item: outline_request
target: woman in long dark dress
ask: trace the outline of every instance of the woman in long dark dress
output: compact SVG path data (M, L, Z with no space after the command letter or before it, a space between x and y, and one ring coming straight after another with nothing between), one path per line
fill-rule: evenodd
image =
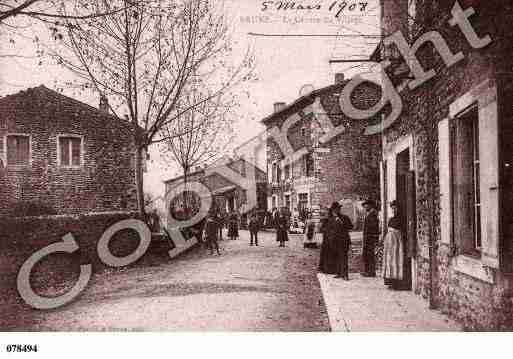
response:
M333 226L333 233L335 244L336 257L338 262L336 278L341 278L345 280L349 280L349 271L348 266L349 262L350 238L349 232L353 227L352 223L348 216L341 213L341 205L337 202L333 202L331 209L334 217Z
M350 240L349 231L354 227L348 217L340 213L340 203L334 202L330 208L327 218L323 221L321 229L323 233L323 241L321 249L321 257L319 267L320 271L327 274L336 274L340 278L348 279L348 254L350 246Z
M280 243L278 247L285 247L285 242L288 241L288 220L286 215L285 214L283 209L277 213L275 220L276 232L276 240Z
M330 250L328 242L327 225L329 213L328 216L322 216L320 220L320 231L322 235L322 241L321 246L319 263L318 270L323 273L328 274L334 274L334 271L331 273L330 266L327 264L330 262L329 257Z

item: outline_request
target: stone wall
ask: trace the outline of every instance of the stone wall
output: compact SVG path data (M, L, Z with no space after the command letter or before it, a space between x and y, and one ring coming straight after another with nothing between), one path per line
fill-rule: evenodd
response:
M280 205L284 204L284 192L291 192L292 207L297 206L297 196L299 186L303 190L308 187L311 206L329 206L330 202L346 199L372 198L377 199L379 195L379 160L381 152L381 136L367 136L363 134L365 127L364 121L356 121L352 120L342 112L339 103L340 93L348 81L344 81L340 84L326 87L313 94L310 99L306 98L300 100L290 107L268 119L264 120L268 130L275 127L281 128L286 119L297 114L302 119L288 130L287 137L290 144L295 152L304 147L312 154L314 162L313 166L314 170L311 177L305 177L305 170L301 160L292 165L292 180L290 185L285 185L282 179L280 184L270 190L269 195L278 195ZM332 124L336 127L341 126L345 128L344 132L321 145L324 149L316 150L316 143L319 136L317 129L319 125L317 119L321 114L317 113L313 114L309 112L308 106L318 99ZM364 83L352 92L352 103L357 108L368 108L376 104L381 94L378 88L370 83ZM269 172L273 162L284 160L284 155L279 146L273 138L269 137L267 145L267 159ZM282 174L285 168L281 168Z
M133 135L128 123L114 118L99 110L40 86L0 99L0 111L2 115L0 127L0 156L5 164L5 135L9 133L23 133L31 136L31 162L30 166L16 167L8 166L0 171L0 214L8 214L16 203L25 203L40 202L52 208L59 214L69 214L92 211L133 210L137 208L135 180L135 151ZM58 165L58 135L83 135L83 164L77 168L67 168Z
M78 277L80 264L93 264L93 274L110 268L100 261L97 251L97 243L106 229L119 221L138 217L137 212L112 212L108 213L95 213L72 216L68 215L3 219L0 223L0 233L2 233L0 244L0 286L1 290L0 301L10 300L22 301L16 289L16 279L18 272L22 265L31 255L50 244L60 242L65 235L71 232L80 249L71 254L65 253L55 253L43 258L32 270L31 281L36 292L49 295L64 292L71 288L63 288L64 285L74 284ZM113 255L122 257L131 254L139 244L139 237L134 230L123 230L114 235L109 247ZM153 243L143 257L133 265L143 263L148 260L148 253L157 254L163 261L168 260L167 251L171 248L165 243Z
M437 73L436 77L414 90L408 90L402 96L405 109L400 120L386 132L386 142L392 142L407 134L413 134L414 139L417 198L417 286L414 290L428 300L431 294L431 276L433 276L433 303L444 312L457 319L468 329L513 329L513 309L511 285L511 278L500 271L494 271L495 284L456 271L449 247L441 243L438 148L437 123L448 116L449 105L477 85L488 79L498 83L498 87L505 86L501 91L507 94L510 81L503 82L499 80L502 75L511 72L513 16L513 5L495 1L473 1L476 14L470 19L480 36L490 33L493 42L484 49L472 49L459 30L446 24L454 1L417 2L417 23L420 33L435 29L444 36L453 52L463 51L465 59L448 69L430 46L422 46L417 55L426 69L434 68ZM429 255L430 237L434 238L435 267L431 266ZM503 106L510 106L509 96L499 101L500 113L510 113ZM434 211L429 210L431 199L434 205ZM506 260L511 262L511 257Z

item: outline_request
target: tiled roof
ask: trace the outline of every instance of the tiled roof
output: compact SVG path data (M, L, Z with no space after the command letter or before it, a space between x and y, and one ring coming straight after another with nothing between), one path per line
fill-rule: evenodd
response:
M86 111L92 111L97 113L106 118L110 117L111 118L126 124L129 125L131 124L126 120L105 112L95 107L65 95L54 90L50 89L43 85L20 91L16 93L0 97L0 105L3 103L14 100L17 98L24 97L44 99L48 102L62 103Z

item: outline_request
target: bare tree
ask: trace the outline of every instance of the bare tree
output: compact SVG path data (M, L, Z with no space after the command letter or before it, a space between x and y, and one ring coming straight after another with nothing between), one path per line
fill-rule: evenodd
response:
M42 21L54 23L60 19L68 19L83 20L106 15L117 12L122 11L124 7L114 8L105 13L96 11L98 9L91 8L84 6L84 14L76 15L68 15L51 10L63 5L64 1L48 0L28 0L24 1L12 0L7 0L5 1L0 1L0 24L14 26L13 24L9 24L7 21L12 20L18 17L27 17ZM138 1L134 0L126 4L129 8Z
M168 139L163 146L163 150L167 153L171 160L180 166L183 173L183 182L187 184L189 175L194 168L211 162L223 154L232 138L232 117L230 117L230 110L234 105L233 98L220 96L204 102L181 115L178 121L165 128ZM202 93L197 87L199 80L180 105L185 109L190 108L202 98L209 96ZM184 205L187 209L187 197L184 192ZM172 134L183 134L176 136Z
M142 163L141 155L151 144L162 143L186 135L192 128L183 127L183 134L178 126L173 126L187 114L194 110L203 111L213 100L221 97L242 81L249 79L252 65L249 50L235 65L226 60L232 51L230 43L228 27L222 7L214 4L214 0L150 0L133 4L125 0L78 0L79 6L62 8L61 12L66 16L66 35L55 49L54 55L61 64L72 71L88 86L109 99L109 106L113 115L122 121L119 111L125 112L134 129L133 136L137 149L135 155L137 188L139 209L144 214ZM84 21L72 18L87 5L107 15L100 18L93 17ZM203 88L210 89L193 98L187 98L194 78L200 78ZM119 12L113 12L118 8L124 8Z

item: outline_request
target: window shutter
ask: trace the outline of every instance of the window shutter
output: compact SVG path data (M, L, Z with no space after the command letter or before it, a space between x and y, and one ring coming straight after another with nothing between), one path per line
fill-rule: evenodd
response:
M81 165L80 161L81 157L81 139L79 138L73 138L72 140L71 138L72 150L71 149L72 157L72 165L75 166L79 166ZM143 162L146 163L146 161Z
M69 151L69 140L65 138L61 138L59 139L60 149L60 165L64 166L68 166L70 164Z
M13 136L8 136L7 139L7 163L10 164L16 164L16 152L17 154L16 138Z
M480 188L482 212L482 260L484 264L495 269L499 267L499 177L498 111L496 100L479 107L479 122L480 144L479 148L480 164L480 176L481 184Z
M30 139L28 136L8 135L7 138L7 164L16 165L26 165L30 163Z
M473 166L472 127L472 123L468 120L462 119L456 119L456 131L455 142L453 147L454 173L452 177L454 186L453 191L454 225L454 239L460 253L472 253L474 250L474 236L473 219L474 215L473 180L472 176Z
M441 242L451 246L452 217L451 202L451 162L450 139L449 119L444 119L438 123L439 156L439 171L440 193L440 200L441 212L440 216L441 226Z
M29 161L30 153L30 144L29 137L25 136L19 136L18 139L19 149L18 147L19 155L19 160L20 164L27 164L31 161Z

